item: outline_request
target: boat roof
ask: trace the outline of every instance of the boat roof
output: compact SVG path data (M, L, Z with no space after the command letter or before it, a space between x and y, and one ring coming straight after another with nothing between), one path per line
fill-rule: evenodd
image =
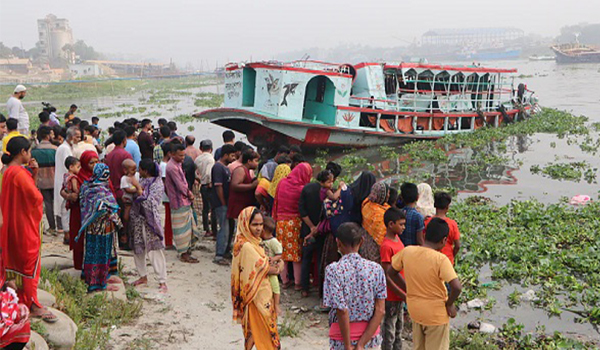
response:
M345 64L341 64L312 60L297 60L289 62L271 61L253 62L243 63L231 63L226 65L225 68L227 71L231 71L247 67L255 69L260 68L277 70L294 71L304 73L352 78L352 75L348 74L340 68L353 65Z
M362 62L354 65L343 63L335 63L313 60L298 60L290 62L270 61L240 63L230 63L224 67L228 71L240 69L246 67L255 68L262 68L279 70L296 71L314 74L339 76L353 78L343 67L352 67L357 70L369 66L381 66L386 70L400 70L405 71L411 69L422 71L428 70L435 71L448 71L472 73L482 74L493 73L517 73L517 68L490 68L478 66L458 66L435 64L417 63L407 62L395 63L391 62L387 63L383 62Z
M406 70L410 69L421 70L452 71L461 72L478 73L482 74L491 73L516 73L518 69L514 68L505 69L503 68L490 68L478 66L456 66L435 64L431 64L403 62L399 64L386 64L383 69L391 69Z

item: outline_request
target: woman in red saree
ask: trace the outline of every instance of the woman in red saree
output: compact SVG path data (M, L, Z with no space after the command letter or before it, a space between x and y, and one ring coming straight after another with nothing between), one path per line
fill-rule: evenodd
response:
M75 198L69 200L68 208L71 210L69 232L71 233L69 242L70 248L73 252L74 268L77 270L82 270L83 266L84 248L84 238L78 241L74 240L81 227L82 222L81 215L81 204L79 198L79 193L77 193ZM78 188L80 189L84 182L90 180L92 176L94 165L99 162L99 157L95 151L87 150L80 157L81 169L77 175Z
M301 290L301 261L303 241L300 235L302 221L299 210L299 202L301 193L304 186L310 182L313 171L309 163L303 162L294 168L288 177L284 178L277 187L273 210L273 219L277 222L276 226L277 238L283 246L282 260L286 262L292 262L294 277L294 281L289 281L287 268L288 264L284 264L284 269L281 275L284 288L288 288L295 282L295 290Z
M0 232L0 246L8 280L15 280L19 299L24 304L30 308L32 317L41 317L45 322L57 322L57 317L39 303L37 296L37 288L40 274L41 226L43 211L43 198L36 186L34 178L37 174L38 168L37 162L31 158L30 143L25 137L15 137L7 144L7 150L2 156L2 163L8 165L3 176L0 205L3 215L4 223ZM27 163L31 169L31 173L22 165Z

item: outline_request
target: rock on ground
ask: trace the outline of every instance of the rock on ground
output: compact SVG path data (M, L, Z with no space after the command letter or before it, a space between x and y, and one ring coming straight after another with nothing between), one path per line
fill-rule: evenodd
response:
M54 323L43 323L46 329L48 334L47 338L49 342L53 344L55 350L69 350L73 349L76 341L76 335L78 328L77 326L67 315L60 311L50 307L49 310L58 317L58 321Z
M38 289L37 293L39 302L44 306L48 307L52 307L54 306L56 302L56 298L50 293L44 290L40 289Z
M480 325L479 330L481 333L490 334L494 333L498 330L497 329L494 325L487 323L483 323L483 321Z
M48 345L43 337L37 333L32 331L30 337L30 339L27 345L26 349L35 350L49 350L49 346Z
M59 271L63 274L65 274L77 279L81 278L81 271L73 268L69 268Z
M486 302L482 300L478 299L474 299L468 302L467 303L467 307L470 309L480 309L487 304L486 303Z
M57 255L53 254L53 255L42 256L41 261L41 266L47 269L52 269L56 268L60 270L64 270L66 269L73 268L73 263L72 258L66 257L67 256Z

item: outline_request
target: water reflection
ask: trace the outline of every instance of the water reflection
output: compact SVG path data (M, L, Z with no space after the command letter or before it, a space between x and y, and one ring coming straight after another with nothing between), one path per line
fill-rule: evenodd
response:
M532 141L528 136L511 137L507 142L493 143L480 150L476 150L469 148L461 148L449 147L445 149L448 158L447 162L440 163L426 162L415 165L401 154L397 159L384 159L379 149L361 150L351 154L352 156L365 157L373 167L376 175L384 181L394 187L398 187L409 178L427 182L438 188L453 188L459 193L485 193L488 189L487 185L516 185L519 181L513 173L518 170L520 162L518 155L528 151ZM491 154L506 157L506 164L485 164L481 155L490 155ZM347 170L356 178L363 169L358 166ZM344 163L343 155L339 155L337 161ZM405 168L407 163L414 165L409 169Z

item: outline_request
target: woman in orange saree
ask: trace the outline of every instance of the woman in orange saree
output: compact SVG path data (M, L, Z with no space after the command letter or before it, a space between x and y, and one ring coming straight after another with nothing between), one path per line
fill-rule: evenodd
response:
M372 186L370 195L362 204L363 227L375 241L380 246L386 233L386 228L383 220L383 216L386 210L390 208L390 207L387 203L389 196L389 191L387 186L383 182L379 182Z
M3 215L4 221L0 234L0 246L8 280L15 280L19 299L24 304L31 309L31 317L40 317L47 322L57 322L57 317L41 305L37 296L37 288L40 276L41 224L43 212L43 198L35 183L34 177L37 173L38 167L36 161L31 159L30 142L24 137L15 137L7 144L7 151L2 156L2 161L7 167L3 176L0 205ZM31 174L22 164L28 164L32 172Z
M240 214L238 218L237 236L234 245L231 278L231 287L233 307L233 321L242 324L245 341L245 350L251 350L255 345L257 350L280 350L280 341L277 326L277 316L273 299L273 294L268 275L275 275L279 273L278 265L271 265L268 258L260 244L261 240L260 235L263 228L263 217L260 211L254 207L247 207Z

